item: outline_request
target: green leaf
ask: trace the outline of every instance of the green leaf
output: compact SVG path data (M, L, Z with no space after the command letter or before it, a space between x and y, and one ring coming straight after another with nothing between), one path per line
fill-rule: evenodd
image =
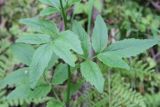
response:
M51 7L48 7L44 9L40 12L40 16L46 16L51 15L59 11L55 8Z
M68 66L65 64L60 64L60 66L59 64L55 70L55 72L53 76L52 83L56 85L58 84L62 84L66 79L67 81L68 75Z
M57 100L55 99L53 99L48 102L47 103L47 107L65 107L64 103Z
M23 84L27 81L28 81L28 76L29 72L28 68L24 68L17 70L10 73L4 78L0 80L0 89L1 89L7 86L7 85L11 86L15 85L16 86Z
M60 12L60 1L58 0L38 0L43 3L54 7ZM66 5L66 0L62 0L63 6L64 8Z
M60 6L60 0L51 0L51 1L54 6L58 6L56 5ZM62 2L64 6L62 7L65 7L64 3L65 4L66 4L66 0L62 0Z
M82 50L80 41L77 35L72 32L68 30L69 31L65 31L59 34L59 37L55 40L54 41L52 46L53 48L54 53L62 59L71 66L75 67L73 66L75 66L74 59L72 52L70 51L71 49L77 53L80 54L84 53L83 52L83 50Z
M155 45L158 44L158 40L156 39L143 39L145 40L137 39L124 39L126 40L119 41L110 45L106 50L104 53L107 52L109 52L120 57L126 58L128 57L135 56L143 52L147 49L150 48Z
M2 103L1 105L0 103L0 107L9 107L8 103Z
M22 34L22 38L21 36L18 40L15 41L17 42L31 44L41 44L50 42L51 40L50 36L43 34Z
M51 0L54 7L59 8L61 8L60 4L60 0ZM63 7L66 8L66 5L69 0L62 0Z
M27 18L25 19L21 19L20 22L21 23L26 25L30 27L31 27L32 30L38 32L46 34L51 36L56 37L58 32L59 32L57 28L56 24L51 21L38 19L36 18Z
M107 52L106 53L102 53L98 55L98 59L104 63L105 64L109 66L110 67L114 67L118 68L129 69L129 65L123 60L122 61L122 57L121 59L118 55L114 55L113 53Z
M6 99L11 101L14 100L31 100L41 98L47 97L45 96L50 92L51 88L49 85L42 84L36 87L34 90L30 89L30 87L28 85L24 84L23 85L16 87L16 89L11 92L6 98Z
M52 87L47 84L40 83L34 90L31 90L30 88L30 92L28 94L28 98L32 98L32 99L36 97L37 98L41 98L46 97L49 92L50 92L51 88ZM29 88L29 87L28 86L28 88Z
M12 52L15 56L17 58L23 63L29 65L31 62L34 51L34 49L31 45L19 43L15 43L17 44L13 44L11 47Z
M107 44L108 40L108 31L105 23L101 16L100 15L98 16L97 17L95 22L95 26L93 30L92 40L92 44L93 48L94 49L96 53L103 51Z
M105 81L102 74L100 69L98 65L94 62L88 60L86 61L80 64L82 65L80 67L82 75L86 80L87 81L91 84L94 85L97 90L101 93L103 92L104 86L104 81Z
M44 71L45 71L48 66L53 53L52 46L50 44L47 44L40 46L35 52L33 56L31 65L30 66L30 73L29 71L30 82L31 84L30 83L31 88L34 88L36 85L39 79L42 75Z
M55 54L62 59L71 66L75 67L73 66L75 66L73 54L71 53L69 49L70 49L67 45L62 42L64 41L57 41L59 40L55 41L53 45L52 46L54 47L52 47Z
M80 2L80 0L68 0L68 5L70 6L76 3L76 2Z
M52 0L39 0L41 3L48 4L48 5L52 3Z
M53 53L49 63L47 69L49 69L55 65L56 63L57 61L58 63L58 56L54 53Z
M58 39L61 39L64 43L65 44L69 46L70 48L71 49L80 54L83 54L83 51L81 47L81 43L77 35L71 31L67 30L68 31L65 31L61 33L60 34L61 37Z
M15 88L17 89L15 89L8 95L6 99L9 100L14 100L20 98L18 99L22 99L27 98L29 91L30 93L30 87L29 89L28 85L21 85L17 87ZM24 93L25 93L25 94L24 95Z
M81 42L81 45L85 56L86 58L89 54L90 43L88 34L87 34L83 28L78 22L74 21L72 28L73 32L74 32L78 35Z

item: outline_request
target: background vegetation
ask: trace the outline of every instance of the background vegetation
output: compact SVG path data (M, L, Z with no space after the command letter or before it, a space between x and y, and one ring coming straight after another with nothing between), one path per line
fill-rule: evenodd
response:
M112 69L105 67L101 64L100 68L103 69L106 80L105 83L105 90L103 94L100 94L87 83L84 84L80 81L76 81L79 79L79 75L73 75L72 81L78 84L76 85L72 84L73 90L72 89L71 105L74 107L160 107L160 50L159 46L155 46L146 52L136 57L133 57L126 60L132 68L128 71L123 69ZM70 22L72 18L77 20L81 22L85 29L93 29L93 23L97 15L100 14L102 15L108 27L109 31L109 42L113 42L124 39L129 38L136 38L141 39L152 38L156 38L160 36L160 0L95 0L94 5L93 11L91 17L91 28L88 28L88 12L90 9L88 0L81 0L81 1L68 8L67 12L68 16L67 18ZM59 29L63 30L65 27L63 21L60 16L57 12L51 11L46 12L45 8L50 7L41 3L37 0L0 0L0 79L3 79L13 71L26 66L19 61L16 57L13 57L13 53L10 48L17 38L21 36L21 32L26 30L26 27L19 24L19 20L22 18L37 16L38 17L44 17L51 20L55 21ZM15 91L15 86L5 87L0 84L0 107L14 106L31 107L43 107L51 105L48 101L52 95L59 98L61 100L65 94L66 82L64 77L64 80L59 80L54 84L58 84L53 92L46 86L41 86L41 90L37 89L39 93L34 92L30 92L30 94L35 94L29 98L24 96L25 89L17 95ZM11 78L16 78L21 76L20 74L15 77L11 74ZM60 107L63 105L59 105L58 101L56 107ZM54 66L50 71L55 71ZM12 84L12 81L9 82Z

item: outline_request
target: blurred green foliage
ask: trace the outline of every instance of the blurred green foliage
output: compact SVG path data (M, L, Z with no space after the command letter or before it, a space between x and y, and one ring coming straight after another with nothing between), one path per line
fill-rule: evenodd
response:
M106 8L104 11L104 15L109 19L110 19L109 21L113 22L112 25L119 29L120 34L123 35L121 38L126 37L132 37L143 38L147 38L151 36L156 36L160 33L159 29L160 25L160 20L159 22L160 17L158 12L152 7L151 6L149 1L137 0L132 1L130 0L116 0L110 1L112 0L106 0ZM147 3L148 1L148 5Z

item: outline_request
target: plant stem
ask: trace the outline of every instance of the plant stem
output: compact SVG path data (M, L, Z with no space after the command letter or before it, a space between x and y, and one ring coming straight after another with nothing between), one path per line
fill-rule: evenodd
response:
M66 107L70 107L70 96L71 82L71 70L69 64L68 66L68 75L67 88L66 102ZM65 29L66 31L67 27L67 17L64 9L62 0L60 0L60 3L62 15L64 21Z
M63 5L62 0L60 0L60 3L62 15L64 21L65 29L67 29L67 19Z
M67 96L66 103L66 107L69 107L70 105L70 95L71 81L71 72L69 64L68 66L68 75L67 88Z
M109 68L108 75L108 88L109 100L109 107L111 107L112 103L111 102L111 70Z
M89 7L88 20L88 26L87 30L89 35L91 34L91 26L92 14L93 6L94 0L90 0L89 3Z

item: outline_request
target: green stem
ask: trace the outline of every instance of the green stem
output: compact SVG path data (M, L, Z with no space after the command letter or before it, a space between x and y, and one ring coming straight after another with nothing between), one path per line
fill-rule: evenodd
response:
M68 75L67 88L66 102L66 107L70 107L70 93L71 89L70 91L71 87L71 70L69 64L68 66ZM60 3L62 15L64 21L65 29L66 31L67 27L67 17L64 9L62 0L60 0Z
M94 0L90 0L89 3L89 7L88 20L88 26L87 30L89 35L91 34L91 24L92 14L93 8Z
M66 107L69 107L70 105L70 95L71 81L71 72L69 64L68 66L68 75L67 88L67 96L66 103Z
M62 0L60 0L60 3L62 15L64 21L65 29L67 29L67 19L63 5Z
M54 87L54 85L49 81L48 80L46 76L46 74L44 74L43 77L45 81L46 81L49 86ZM53 87L51 90L55 96L56 98L56 99L60 101L59 97L58 96L53 89Z
M112 105L111 100L111 70L109 68L108 75L108 88L109 100L109 107L113 106Z

